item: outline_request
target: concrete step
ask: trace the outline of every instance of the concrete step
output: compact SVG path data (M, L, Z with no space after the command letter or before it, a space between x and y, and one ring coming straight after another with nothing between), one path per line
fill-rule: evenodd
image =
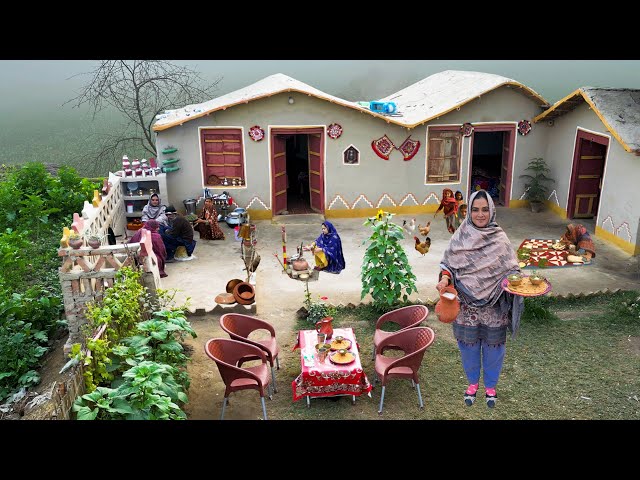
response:
M325 219L324 215L318 214L292 214L288 215L277 215L272 217L272 224L287 225L316 225L320 226Z

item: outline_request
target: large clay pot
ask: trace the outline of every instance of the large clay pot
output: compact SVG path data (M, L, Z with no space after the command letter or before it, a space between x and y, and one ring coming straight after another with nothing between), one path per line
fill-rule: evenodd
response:
M309 266L307 260L303 258L299 258L301 259L296 259L291 262L293 270L299 271L308 270Z
M333 334L333 330L332 325L333 317L324 317L314 325L317 332L321 333L325 333L327 339L331 339Z
M460 304L457 296L458 294L457 290L452 286L447 286L440 291L440 299L435 307L435 312L440 322L447 323L452 323L456 318L460 309Z
M229 280L226 285L226 292L229 293L233 293L235 287L240 283L242 283L242 280L237 278L235 279Z
M234 287L233 294L234 297L239 304L248 305L255 303L255 290L253 286L249 283L245 282L241 282Z

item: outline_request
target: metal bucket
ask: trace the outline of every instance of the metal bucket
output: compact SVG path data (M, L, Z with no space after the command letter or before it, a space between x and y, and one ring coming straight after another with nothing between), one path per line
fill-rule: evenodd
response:
M196 200L194 199L187 199L183 201L186 210L186 214L196 214Z

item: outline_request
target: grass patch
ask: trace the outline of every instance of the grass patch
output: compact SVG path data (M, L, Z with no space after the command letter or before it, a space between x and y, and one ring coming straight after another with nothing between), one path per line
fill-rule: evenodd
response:
M436 331L436 341L426 352L420 371L421 386L425 409L419 410L417 396L409 381L392 380L386 388L384 412L380 418L377 413L381 387L375 385L371 398L362 395L352 406L350 397L339 397L337 401L313 398L309 409L304 399L292 403L291 383L300 372L299 350L291 351L295 339L281 351L281 369L278 373L279 392L267 406L270 419L349 419L353 420L388 419L398 420L427 419L521 419L551 420L562 419L640 419L640 360L640 355L635 353L630 339L640 336L640 319L624 305L638 299L638 292L620 292L583 298L566 299L550 297L527 299L518 337L514 340L509 338L504 366L497 389L499 397L497 407L493 410L486 408L481 387L478 400L473 407L465 407L461 396L467 385L456 343L451 333L451 326L438 322L431 307L426 324ZM353 327L360 349L363 368L372 382L375 375L371 358L374 324L380 313L367 306L354 309L338 309L333 327ZM296 329L311 329L312 325L304 320L298 320Z

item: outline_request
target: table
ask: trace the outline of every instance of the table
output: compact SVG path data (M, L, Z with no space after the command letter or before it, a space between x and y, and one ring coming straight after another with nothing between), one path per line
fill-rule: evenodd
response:
M316 397L328 397L344 395L352 395L352 403L355 404L356 397L364 393L370 395L372 387L362 368L356 339L352 328L335 328L332 339L339 335L351 341L352 345L350 351L356 358L354 362L348 365L334 365L328 358L323 362L318 362L315 347L317 341L317 330L301 330L298 335L298 342L294 348L300 348L301 373L292 383L293 398L294 402L306 396L308 408L310 404L310 399ZM314 366L305 365L304 354L306 347L314 350Z

